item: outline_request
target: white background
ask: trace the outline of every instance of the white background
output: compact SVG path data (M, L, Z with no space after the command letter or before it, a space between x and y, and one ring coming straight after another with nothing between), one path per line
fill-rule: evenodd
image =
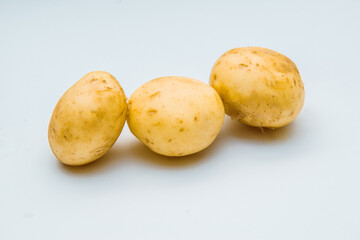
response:
M60 239L157 239L244 239L249 240L360 239L360 132L359 121L360 85L359 81L360 55L360 1L129 1L12 1L0 0L0 239ZM156 77L171 75L187 76L208 82L211 69L217 58L229 49L243 46L260 46L270 48L287 55L297 64L305 84L306 99L303 111L293 124L281 129L262 134L260 130L246 127L227 118L219 136L209 148L197 154L177 159L163 157L151 152L131 134L126 125L116 144L106 156L94 163L83 167L68 167L59 163L51 153L47 140L47 125L56 102L67 89L89 71L104 70L114 75L123 87L128 97L140 85Z

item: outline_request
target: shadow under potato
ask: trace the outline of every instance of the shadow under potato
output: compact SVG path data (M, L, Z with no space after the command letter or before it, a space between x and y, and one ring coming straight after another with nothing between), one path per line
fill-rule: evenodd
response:
M132 154L135 159L143 162L162 167L167 168L184 168L189 167L200 164L204 161L218 148L220 148L221 142L219 139L215 139L215 140L210 146L203 150L199 152L190 155L177 157L171 157L158 154L152 151L142 143L139 141L130 146L129 150Z
M129 160L132 161L134 160L160 167L177 169L191 167L200 164L216 151L221 151L222 146L227 143L227 141L236 139L240 141L250 141L264 143L281 142L291 137L294 131L294 123L288 125L284 127L276 129L262 129L245 125L238 121L232 120L226 116L223 128L216 139L210 146L200 152L185 156L179 157L169 157L158 154L152 151L138 140L129 142L125 144L116 144L111 148L109 152L99 159L86 165L80 166L69 166L59 163L60 167L67 173L84 175L88 174L99 173L104 171L115 165L119 165L124 162Z
M167 168L181 168L190 167L199 164L207 158L215 148L219 145L219 141L215 140L209 147L197 153L185 156L179 157L170 157L161 155L156 153L152 151L142 143L139 141L133 141L128 144L124 145L116 145L111 148L109 152L99 159L88 164L81 166L71 166L63 164L59 162L59 167L67 173L84 175L88 174L92 174L96 172L101 172L115 165L118 165L125 161L130 160L140 161L144 163L162 167Z
M239 121L235 120L231 120L228 116L225 120L224 127L223 131L226 138L227 137L236 138L241 140L267 143L283 141L291 137L294 132L295 123L294 122L286 126L279 128L275 129L265 128L262 129L257 127L252 127L244 124Z

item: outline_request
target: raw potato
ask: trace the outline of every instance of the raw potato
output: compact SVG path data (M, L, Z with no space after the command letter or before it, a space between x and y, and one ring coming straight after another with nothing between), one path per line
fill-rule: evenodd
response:
M226 113L234 119L237 119L248 125L258 127L278 128L286 125L293 121L299 114L303 106L305 93L303 83L296 65L287 57L279 53L269 49L257 47L246 47L233 49L227 52L218 59L213 68L210 78L210 85L214 87L221 97L224 103Z
M131 131L136 137L153 151L160 154L168 156L182 156L192 154L201 151L212 143L218 134L222 126L225 115L223 104L220 97L215 90L208 85L200 81L194 79L183 77L163 77L152 80L146 83L137 89L132 95L129 100L129 106L128 125Z
M103 156L111 147L115 142L121 132L125 122L127 113L127 108L126 97L123 90L117 81L111 74L101 71L95 71L87 74L65 92L57 104L54 110L49 124L48 133L48 138L51 149L58 160L67 165L83 165L91 162Z

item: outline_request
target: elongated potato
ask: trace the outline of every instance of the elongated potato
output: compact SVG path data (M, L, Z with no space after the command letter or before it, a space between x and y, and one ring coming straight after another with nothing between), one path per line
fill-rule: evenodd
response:
M208 85L200 81L184 77L163 77L147 82L136 90L129 99L129 106L128 125L132 133L141 141L153 151L160 154L168 156L182 156L192 154L202 150L211 144L218 134L222 126L225 114L222 102L216 91Z
M220 95L224 103L226 113L233 118L251 126L260 127L278 128L286 125L293 121L299 114L303 106L305 93L303 83L296 65L287 57L279 53L269 49L257 47L244 47L230 50L221 56L216 62L212 70L210 78L210 84Z
M127 108L126 97L123 90L117 81L111 74L101 71L95 71L87 74L77 82L68 90L64 94L58 102L51 117L48 130L48 138L51 149L58 160L67 165L81 165L89 163L103 156L111 147L115 142L121 132L125 122L127 113Z

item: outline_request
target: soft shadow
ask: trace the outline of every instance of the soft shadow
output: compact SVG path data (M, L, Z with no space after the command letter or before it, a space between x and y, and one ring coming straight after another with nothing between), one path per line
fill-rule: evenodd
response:
M242 141L250 141L266 143L285 141L293 135L295 127L295 123L286 126L278 129L263 129L247 126L238 121L234 121L227 117L226 117L223 128L218 136L210 146L199 152L191 155L180 157L167 157L153 152L138 140L122 142L114 145L106 155L95 161L86 165L80 166L71 166L65 165L59 162L59 168L68 173L72 174L83 175L99 173L106 171L111 168L121 165L125 162L134 160L143 163L165 168L170 168L177 169L192 167L200 164L218 152L230 139L238 139Z
M60 162L58 163L59 167L60 168L64 171L68 173L81 175L94 174L95 172L99 173L104 171L116 165L117 165L121 164L124 159L126 159L121 157L123 152L124 152L124 148L120 146L116 145L114 145L105 155L95 161L85 165L79 166L72 166L66 165Z
M286 126L277 129L263 128L263 129L255 127L251 127L244 124L239 121L233 120L227 117L224 126L224 134L229 137L236 138L248 141L263 142L275 142L284 141L292 136L294 132L295 127L295 123L292 123Z
M165 168L185 168L190 167L201 164L219 148L221 144L222 140L217 138L210 146L200 152L185 156L177 157L170 157L161 155L156 153L152 151L139 141L133 143L128 150L135 158L135 159L147 164L153 165Z

